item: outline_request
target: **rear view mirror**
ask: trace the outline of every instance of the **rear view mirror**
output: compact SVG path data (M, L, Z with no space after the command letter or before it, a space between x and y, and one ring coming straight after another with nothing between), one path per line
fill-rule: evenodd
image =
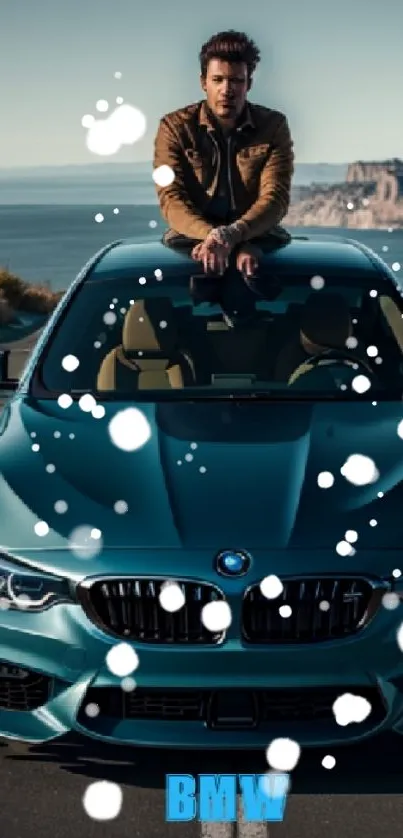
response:
M220 303L223 278L215 275L201 274L190 276L189 290L194 305L198 305L202 303L218 304Z
M283 287L277 275L264 273L261 276L258 271L257 274L251 277L245 277L244 282L247 287L255 296L268 302L275 301L281 293Z

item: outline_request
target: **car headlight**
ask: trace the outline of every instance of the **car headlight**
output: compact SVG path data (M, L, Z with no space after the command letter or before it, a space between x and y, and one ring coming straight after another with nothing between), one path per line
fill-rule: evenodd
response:
M75 601L71 585L69 581L36 569L32 569L15 561L4 554L0 554L0 610L12 609L16 610L41 611L57 603Z

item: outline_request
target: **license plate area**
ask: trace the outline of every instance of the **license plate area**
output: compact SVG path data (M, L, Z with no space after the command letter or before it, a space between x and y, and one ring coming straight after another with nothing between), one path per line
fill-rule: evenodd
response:
M257 696L255 692L246 690L216 690L211 695L208 706L207 719L207 727L218 730L235 730L252 729L257 727L259 722L259 709Z

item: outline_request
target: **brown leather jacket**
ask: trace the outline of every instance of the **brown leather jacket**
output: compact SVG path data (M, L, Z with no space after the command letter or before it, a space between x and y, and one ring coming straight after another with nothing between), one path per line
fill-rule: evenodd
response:
M244 241L269 235L288 240L289 234L278 225L288 211L294 163L293 143L286 117L280 112L247 102L244 120L234 132L231 140L232 152L229 156L229 179L232 208L242 223L238 241ZM170 186L156 186L161 212L172 231L193 239L203 240L218 223L209 217L209 205L215 193L219 178L221 154L214 124L204 100L164 115L160 121L154 144L153 169L166 165L174 171L175 177Z

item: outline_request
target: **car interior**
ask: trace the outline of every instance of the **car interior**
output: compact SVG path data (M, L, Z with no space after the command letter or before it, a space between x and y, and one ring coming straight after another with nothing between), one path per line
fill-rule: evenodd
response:
M95 297L86 297L86 288L77 296L82 299L82 317L86 316L86 329L72 333L68 317L56 333L42 363L41 378L48 389L63 392L93 392L129 394L136 391L199 388L204 390L245 388L252 392L257 388L284 391L294 386L290 373L281 380L276 372L279 355L290 341L300 342L302 318L309 296L327 293L342 296L347 303L354 347L341 346L343 358L323 358L328 365L346 369L354 363L353 376L363 372L382 388L403 386L403 305L394 288L385 289L387 293L369 292L352 281L352 285L328 281L325 290L313 291L308 282L292 281L256 292L220 299L201 299L191 294L186 286L168 286L164 295L162 287L142 289L138 299L128 284L119 289L117 281L108 285L116 294L115 298L106 287ZM323 327L318 331L315 321L305 337L315 345L321 332L321 352L336 348L332 344L324 346ZM73 374L62 370L62 358L70 352L82 360ZM327 384L313 384L312 390L337 386L328 380ZM367 353L368 346L377 346L376 358ZM301 380L310 378L304 368Z
M192 304L175 305L169 297L149 298L135 301L125 315L120 342L109 347L107 339L103 345L103 357L96 374L98 391L111 391L130 392L137 389L159 389L191 387L206 387L251 386L257 382L269 384L276 380L276 361L281 350L290 340L299 339L301 314L305 302L290 301L281 307L271 302L259 301L248 317L232 320L228 313L215 306L201 305L196 315ZM403 320L397 305L389 296L374 297L351 288L350 297L353 303L350 308L352 335L357 341L356 347L343 353L353 361L361 360L359 371L382 379L385 384L402 374ZM367 356L366 347L376 345L378 352L376 358ZM290 384L290 380L276 382L282 389ZM315 333L306 336L315 343Z

